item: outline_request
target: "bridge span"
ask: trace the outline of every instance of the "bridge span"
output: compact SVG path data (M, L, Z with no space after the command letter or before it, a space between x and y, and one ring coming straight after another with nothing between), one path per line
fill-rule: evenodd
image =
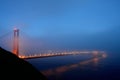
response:
M38 54L30 55L24 56L26 55L21 56L23 55L19 56L19 58L26 59L40 58L45 58L50 57L61 56L74 55L84 55L87 54L87 55L100 56L101 55L106 56L102 54L106 54L105 53L104 51L69 51L67 52L62 52L54 53L50 53Z
M88 51L84 51L86 50L80 51L76 50L70 51L66 50L68 51L61 51L57 52L59 51L49 52L46 53L46 51L42 53L40 52L42 51L37 51L36 53L36 48L34 53L33 51L35 47L30 48L30 47L31 46L26 47L26 44L28 44L23 41L22 42L19 35L20 34L20 30L16 28L15 27L12 33L13 36L10 42L12 46L11 45L12 51L11 52L20 58L25 59L41 58L51 57L60 56L75 55L82 55L87 54L88 55L89 54L94 56L98 56L106 52L102 51L97 51L99 50L90 51L92 50ZM33 55L28 55L27 53L31 54ZM7 39L7 43L8 41L10 39ZM28 50L24 48L29 48ZM4 44L2 45L6 45L8 44ZM6 42L5 39L4 42ZM24 46L20 46L23 45L24 44ZM23 47L24 49L25 50L22 49ZM21 42L22 44L19 43ZM39 50L38 48L37 50ZM2 44L2 41L1 42ZM40 53L42 54L39 54Z

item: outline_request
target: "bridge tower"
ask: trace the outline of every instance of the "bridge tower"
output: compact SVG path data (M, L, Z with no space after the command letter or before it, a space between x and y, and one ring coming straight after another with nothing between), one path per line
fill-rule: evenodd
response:
M14 31L13 44L13 53L18 56L19 56L19 29L15 28L14 27Z

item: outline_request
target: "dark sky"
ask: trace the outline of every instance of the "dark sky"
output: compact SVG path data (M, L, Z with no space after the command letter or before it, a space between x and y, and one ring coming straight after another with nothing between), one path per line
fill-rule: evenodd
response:
M48 41L48 44L58 46L76 48L91 48L91 46L98 48L105 48L101 46L105 46L108 47L113 46L114 46L118 47L120 38L119 39L120 31L120 0L0 0L0 28L1 36L6 33L12 30L15 26L21 30L22 31L26 33L30 36L36 39L40 42L40 41L46 44L47 44Z

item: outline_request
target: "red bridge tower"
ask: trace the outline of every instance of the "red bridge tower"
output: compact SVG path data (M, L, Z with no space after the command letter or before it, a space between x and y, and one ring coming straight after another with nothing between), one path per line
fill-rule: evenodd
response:
M19 29L15 28L14 29L14 34L13 47L13 53L18 56L19 56Z

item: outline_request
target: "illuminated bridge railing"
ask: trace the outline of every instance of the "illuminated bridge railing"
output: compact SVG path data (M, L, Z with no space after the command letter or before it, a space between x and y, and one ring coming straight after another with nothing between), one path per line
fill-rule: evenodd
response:
M101 55L99 54L104 54L106 52L102 51L70 51L68 52L60 52L54 53L56 52L50 53L44 53L40 54L28 55L20 55L19 58L27 59L34 58L41 58L48 57L61 56L69 55L73 55L86 54L90 54L96 56Z

